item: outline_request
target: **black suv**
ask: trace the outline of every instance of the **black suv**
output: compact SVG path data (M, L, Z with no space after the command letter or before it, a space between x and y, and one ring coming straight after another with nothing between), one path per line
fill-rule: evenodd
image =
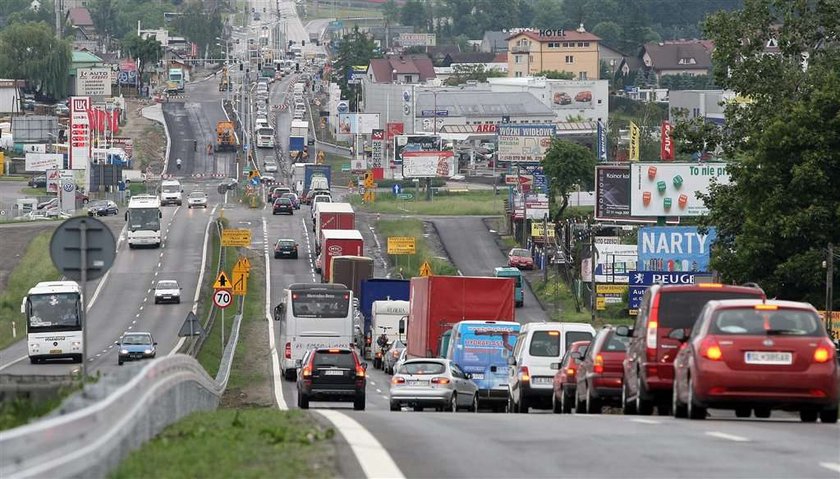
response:
M287 213L293 216L294 212L294 206L289 198L279 198L274 201L273 206L273 214Z
M365 410L366 369L367 364L362 362L354 350L346 348L318 348L307 351L298 366L297 388L298 394L298 406L303 409L308 409L310 401L353 401L355 410Z

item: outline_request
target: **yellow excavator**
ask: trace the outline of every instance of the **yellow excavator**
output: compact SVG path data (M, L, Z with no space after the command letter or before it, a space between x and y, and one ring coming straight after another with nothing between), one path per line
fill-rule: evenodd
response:
M232 91L232 86L228 72L228 67L224 66L221 72L221 76L219 84L219 91Z

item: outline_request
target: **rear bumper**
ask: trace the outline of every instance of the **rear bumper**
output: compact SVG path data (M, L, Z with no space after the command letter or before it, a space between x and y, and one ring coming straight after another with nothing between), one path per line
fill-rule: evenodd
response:
M326 399L341 400L345 399L349 400L364 395L365 391L364 385L360 388L354 385L345 384L331 385L325 385L319 384L317 385L304 386L299 390L310 397L310 399Z
M451 400L453 390L449 389L420 389L398 388L392 388L390 391L390 401L395 403L421 406L425 405L434 406L438 406L446 404Z
M644 372L643 379L646 391L653 393L660 392L670 394L673 388L673 383L674 369L672 363L664 363L646 362L641 364Z
M480 401L485 402L507 402L509 398L509 393L507 389L478 389L478 397Z
M837 405L839 388L836 365L831 363L811 366L809 370L798 372L775 372L733 371L723 364L716 364L710 369L705 368L692 372L695 386L694 395L697 400L706 405L724 407L731 404L756 403L780 407L802 405L815 405L826 406Z

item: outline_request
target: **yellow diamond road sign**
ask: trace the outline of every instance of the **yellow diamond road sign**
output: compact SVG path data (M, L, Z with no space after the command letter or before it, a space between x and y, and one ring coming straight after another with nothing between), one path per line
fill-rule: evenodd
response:
M416 237L387 237L387 253L393 255L403 255L416 254Z
M222 246L229 247L227 246L236 247L249 247L251 244L251 229L224 229L222 232Z
M419 275L425 277L430 276L432 275L432 271L429 263L426 261L427 262L423 262L420 268Z
M231 288L231 283L230 279L224 271L221 271L213 285L213 289L220 289Z
M246 269L240 267L240 263L237 263L232 272L232 294L240 296L245 296L247 293L247 278L248 274Z

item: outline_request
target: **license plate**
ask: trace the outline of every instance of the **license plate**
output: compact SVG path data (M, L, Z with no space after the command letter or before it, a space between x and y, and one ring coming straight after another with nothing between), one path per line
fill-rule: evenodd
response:
M410 386L426 385L430 383L428 381L420 380L410 380L406 383Z
M337 370L326 370L325 372L324 370L324 375L329 376L341 376L343 375L343 371Z
M533 378L533 383L536 384L552 384L553 380L553 378L543 377L537 377Z
M788 365L792 364L792 354L788 352L762 352L750 351L745 353L745 363L750 364L782 365Z
M471 377L473 378L471 379L482 380L484 379L484 374L482 373L473 373Z
M60 349L52 349L54 350L50 350L50 354L61 354L62 352L62 350Z

